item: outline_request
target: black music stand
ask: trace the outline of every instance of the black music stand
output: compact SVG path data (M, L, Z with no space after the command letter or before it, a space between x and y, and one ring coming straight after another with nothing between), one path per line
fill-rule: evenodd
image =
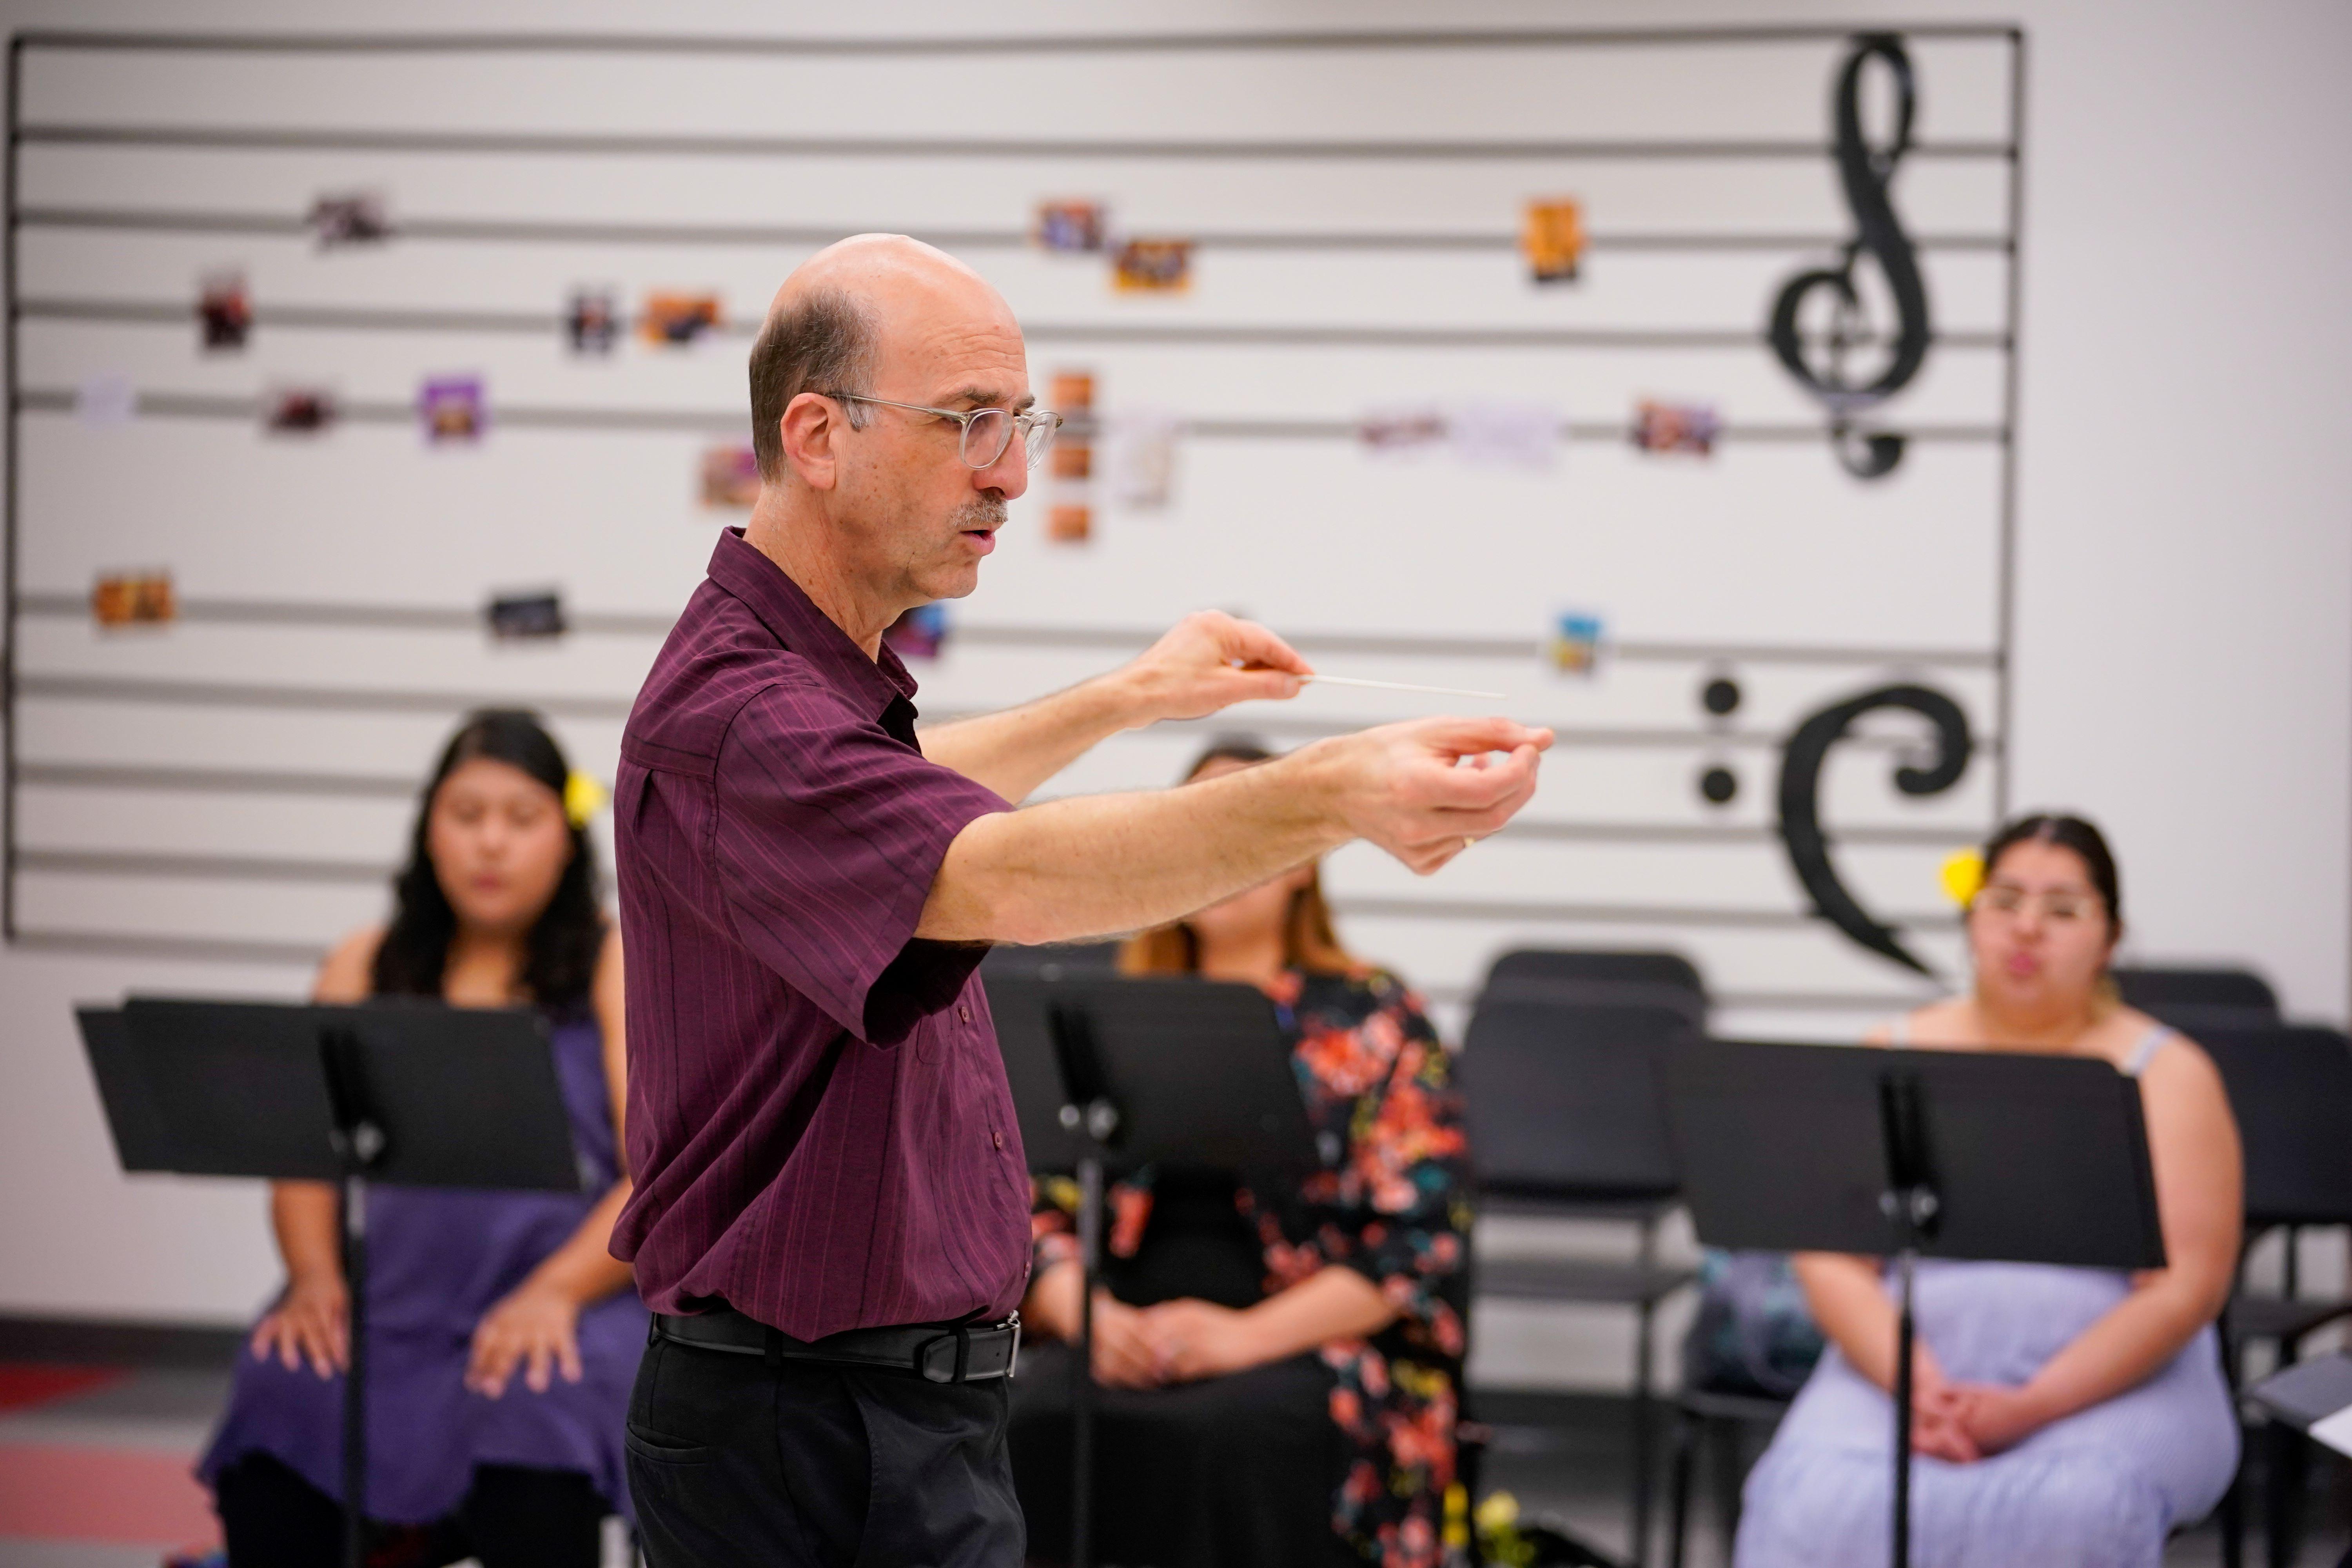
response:
M1892 1531L1894 1568L1909 1568L1914 1261L1921 1256L2133 1270L2163 1268L2165 1258L2137 1084L2102 1060L1996 1051L1880 1050L1835 1046L1740 1043L1688 1039L1668 1057L1669 1112L1686 1198L1701 1241L1723 1248L1893 1255L1897 1266L1898 1316Z
M344 1552L347 1568L363 1568L364 1552L367 1186L371 1184L579 1192L588 1173L576 1154L542 1020L528 1010L454 1009L435 1003L387 1002L336 1006L133 998L121 1009L78 1008L86 1047L124 1170L339 1183L341 1191L341 1255L350 1303L350 1348L342 1405Z
M1322 1163L1273 1004L1254 986L1180 977L1118 978L992 975L985 981L1031 1169L1076 1172L1081 1194L1077 1217L1082 1276L1078 1336L1071 1351L1072 1516L1069 1568L1092 1568L1092 1300L1101 1264L1101 1210L1106 1174L1125 1174L1147 1164L1180 1163L1252 1174L1308 1172Z
M2245 1391L2271 1419L2352 1458L2352 1357L2340 1351L2320 1358L2294 1364ZM2352 1568L2352 1548L2347 1548L2336 1568Z

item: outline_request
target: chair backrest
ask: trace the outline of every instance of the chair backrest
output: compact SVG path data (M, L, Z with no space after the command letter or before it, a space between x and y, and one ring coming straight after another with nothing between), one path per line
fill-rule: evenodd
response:
M1577 1006L1514 995L1507 988L1502 994L1482 994L1468 1027L1458 1070L1464 1085L1471 1151L1483 1191L1496 1195L1559 1201L1670 1196L1679 1187L1664 1115L1661 1059L1670 1040L1698 1029L1686 1008L1642 1004Z
M1480 994L1482 1001L1513 999L1572 1006L1662 1006L1679 1012L1697 1029L1706 1026L1707 998L1698 971L1685 956L1669 952L1624 952L1526 949L1505 952L1490 968Z
M2252 1224L2352 1224L2352 1040L2333 1028L2280 1026L2267 1028L2208 1030L2196 1036L2220 1068L2239 1128L2245 1159L2245 1214Z
M1002 943L992 948L982 963L982 973L1013 976L1052 976L1055 974L1100 974L1116 973L1119 942L1027 946Z
M2268 983L2256 973L2238 968L2149 967L2117 967L2110 972L2125 1002L2183 1031L2195 1035L2205 1029L2260 1027L2282 1022L2276 995Z

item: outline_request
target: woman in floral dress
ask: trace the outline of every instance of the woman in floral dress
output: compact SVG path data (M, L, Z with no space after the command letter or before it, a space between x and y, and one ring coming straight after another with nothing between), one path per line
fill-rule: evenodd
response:
M1465 1335L1467 1151L1446 1054L1410 990L1339 947L1311 863L1168 928L1133 938L1121 956L1128 973L1186 973L1258 984L1276 1003L1323 1163L1305 1183L1275 1191L1202 1170L1147 1170L1112 1188L1104 1284L1095 1308L1097 1555L1101 1561L1162 1568L1327 1563L1413 1568L1440 1561L1445 1493L1454 1481L1454 1429ZM1037 1562L1063 1556L1068 1524L1067 1350L1051 1342L1025 1359L1014 1389L1013 1459ZM1034 1336L1050 1342L1074 1336L1079 1295L1072 1183L1051 1177L1038 1181L1036 1274L1022 1310ZM1255 746L1217 745L1187 775L1207 778L1266 759Z

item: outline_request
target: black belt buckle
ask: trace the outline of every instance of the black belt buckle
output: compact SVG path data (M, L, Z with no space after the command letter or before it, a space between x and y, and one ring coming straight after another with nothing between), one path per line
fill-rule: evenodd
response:
M961 1323L919 1346L914 1357L914 1370L926 1380L935 1384L952 1384L974 1381L971 1374L971 1324ZM1020 1319L1016 1311L1004 1323L982 1325L982 1331L1010 1331L1012 1338L1007 1362L1002 1371L983 1374L983 1380L1013 1376L1020 1342ZM951 1365L941 1368L936 1352L950 1342L954 1348Z

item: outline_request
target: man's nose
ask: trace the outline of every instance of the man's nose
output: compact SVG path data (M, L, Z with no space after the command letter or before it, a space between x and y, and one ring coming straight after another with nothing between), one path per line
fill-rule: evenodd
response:
M1030 473L1025 443L1016 436L993 463L983 468L971 470L974 489L984 493L992 491L1007 500L1020 497L1027 489Z

